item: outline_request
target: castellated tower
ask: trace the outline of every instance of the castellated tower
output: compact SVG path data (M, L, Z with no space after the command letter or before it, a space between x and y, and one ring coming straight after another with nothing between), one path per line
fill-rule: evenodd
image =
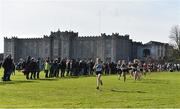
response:
M74 56L72 56L73 48L72 41L76 39L78 37L78 33L65 31L66 32L62 32L58 30L57 32L51 32L50 36L49 37L47 36L44 37L50 40L49 45L50 43L49 48L49 56L52 58L59 58L57 57L66 58L70 58Z

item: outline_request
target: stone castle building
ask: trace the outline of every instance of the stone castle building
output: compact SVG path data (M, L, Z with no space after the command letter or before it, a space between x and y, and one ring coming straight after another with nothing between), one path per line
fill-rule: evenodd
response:
M168 55L168 49L169 45L165 43L163 43L152 41L146 44L143 44L139 42L135 42L130 39L129 40L129 35L119 35L118 33L114 33L111 35L102 34L99 36L86 36L80 37L79 38L78 33L70 31L70 32L66 31L62 32L58 30L57 32L53 32L48 36L46 35L42 38L19 38L15 37L9 38L5 37L4 40L4 56L8 55L6 54L11 54L16 62L17 61L21 58L25 58L28 56L32 56L36 58L47 58L45 57L55 58L62 57L60 58L82 59L90 59L90 58L94 59L98 57L102 59L104 61L114 61L114 62L120 59L131 60L135 58L142 59L143 59L148 56L149 56L155 59L167 57Z

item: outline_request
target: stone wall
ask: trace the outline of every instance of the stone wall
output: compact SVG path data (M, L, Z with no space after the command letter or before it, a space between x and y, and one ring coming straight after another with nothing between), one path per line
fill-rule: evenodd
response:
M129 40L129 35L119 35L118 33L114 33L111 35L102 34L99 36L88 36L78 37L78 33L70 32L64 31L66 32L60 32L59 30L56 32L50 32L52 33L48 36L44 36L43 38L26 38L24 39L15 37L9 38L4 38L4 53L5 57L8 54L12 54L13 58L17 61L21 58L26 58L27 56L31 56L37 58L47 58L45 57L56 58L60 57L63 58L84 59L90 59L100 58L104 61L113 61L115 62L120 59L121 61L122 59L129 60L133 60L134 58L143 59L143 50L145 49L149 49L152 57L157 59L160 56L165 56L167 55L166 50L167 52L168 45L163 43L151 42L143 45L142 43L138 42L133 42L130 38Z
M88 59L92 58L95 59L97 57L102 57L102 38L98 37L97 38L95 37L77 37L76 39L72 41L73 54L72 52L72 58L77 59L77 58L82 59Z

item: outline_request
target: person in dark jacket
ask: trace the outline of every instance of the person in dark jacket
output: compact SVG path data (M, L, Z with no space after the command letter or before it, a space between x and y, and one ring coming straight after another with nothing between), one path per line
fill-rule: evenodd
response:
M80 69L80 65L78 59L76 62L75 60L74 67L74 76L79 76Z
M58 61L59 60L55 59L53 65L52 64L53 72L52 77L59 77L59 66Z
M51 67L50 66L50 70L49 77L52 78L53 77L54 69L54 65L53 67L54 60L51 59L50 63L49 63Z
M24 71L23 71L26 76L26 79L29 79L30 68L31 58L29 55L25 63L24 64Z
M36 78L39 79L39 75L42 69L41 66L41 62L40 58L39 58L36 63Z
M11 74L13 71L14 67L13 60L11 56L12 55L8 55L5 59L2 65L2 66L4 69L4 73L3 78L2 76L3 81L11 81L10 78Z
M104 64L105 71L105 75L109 75L110 73L110 63L108 62Z
M30 67L30 72L31 74L30 79L36 79L36 75L37 65L36 60L33 58L31 58Z
M64 77L65 75L66 64L66 60L64 58L61 62L61 68L60 66L61 70L61 77Z

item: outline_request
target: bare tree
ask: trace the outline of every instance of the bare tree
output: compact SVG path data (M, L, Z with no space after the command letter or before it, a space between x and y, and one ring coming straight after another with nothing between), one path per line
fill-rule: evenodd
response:
M170 38L175 44L175 48L176 46L179 52L180 50L180 26L178 25L176 25L172 27L171 30L170 34Z

